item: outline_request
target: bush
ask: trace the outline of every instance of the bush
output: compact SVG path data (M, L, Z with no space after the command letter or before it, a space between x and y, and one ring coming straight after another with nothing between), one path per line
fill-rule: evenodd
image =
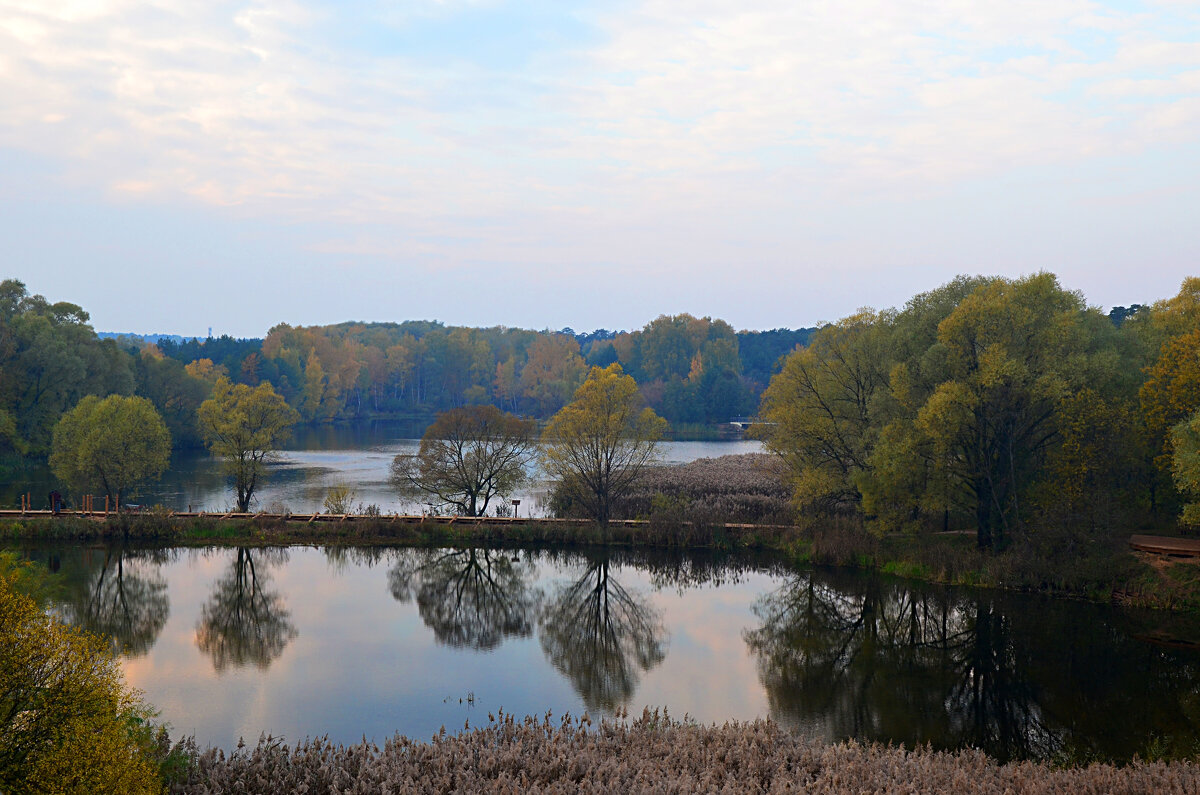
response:
M0 791L7 793L149 793L162 791L156 757L158 740L148 719L152 714L135 693L125 687L118 663L102 639L73 628L42 612L33 600L17 592L13 578L0 576Z

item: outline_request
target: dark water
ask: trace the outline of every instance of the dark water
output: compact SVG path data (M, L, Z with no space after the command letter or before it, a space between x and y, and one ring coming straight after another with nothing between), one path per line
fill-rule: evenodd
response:
M256 495L255 510L306 512L323 511L323 502L333 486L348 485L355 491L354 504L378 506L384 513L420 513L421 506L401 500L389 483L390 465L396 454L416 452L423 426L410 423L380 422L298 428L292 441L269 468L268 475ZM201 451L177 452L161 481L143 488L131 500L146 505L161 505L173 510L230 510L236 503L235 496L218 460ZM71 504L78 504L78 497L58 483L45 465L18 472L0 484L0 508L20 508L20 494L32 493L34 508L49 508L47 494L56 487L66 493ZM761 451L761 443L754 441L662 442L661 449L663 463L683 463L699 458ZM546 513L542 505L546 490L535 478L522 493L512 495L522 500L521 515Z
M1143 614L1089 604L935 586L837 571L789 569L772 560L602 551L555 553L525 550L287 549L136 550L70 547L26 551L59 572L62 616L110 636L125 650L125 671L176 730L226 748L265 732L291 740L327 733L334 741L381 740L398 731L418 738L487 721L489 712L609 715L656 705L703 722L771 716L794 729L828 739L856 738L951 748L976 745L1001 758L1124 759L1149 752L1193 753L1200 738L1200 652L1187 642L1200 640L1196 625L1160 614Z

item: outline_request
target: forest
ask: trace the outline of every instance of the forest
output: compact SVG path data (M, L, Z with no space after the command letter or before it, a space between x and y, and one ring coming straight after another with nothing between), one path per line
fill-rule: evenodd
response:
M162 417L176 447L200 446L196 411L222 379L248 387L269 383L305 423L396 417L429 421L446 409L485 404L527 418L547 420L570 401L590 369L616 363L636 380L642 401L678 429L758 414L754 431L776 457L800 516L855 515L875 531L972 531L981 548L1002 548L1026 526L1069 528L1085 536L1096 529L1154 527L1200 518L1200 432L1200 279L1187 279L1176 296L1103 312L1044 272L1016 279L964 276L912 298L901 309L864 310L818 328L737 331L720 319L663 315L632 332L450 327L431 321L272 327L263 340L222 338L151 343L139 338L99 339L82 307L30 294L19 280L0 282L0 456L9 466L47 455L54 426L87 395L137 395L149 401Z
M0 456L11 462L25 456L45 457L56 421L85 395L135 394L149 399L164 418L176 448L202 446L195 413L221 376L252 387L267 381L309 424L393 417L431 421L439 410L485 404L536 419L547 419L570 400L591 367L617 362L636 379L648 404L676 426L720 422L753 413L780 357L808 339L813 329L737 332L725 321L681 315L659 317L635 332L590 332L454 327L431 321L392 323L344 323L332 326L274 326L263 339L213 338L180 342L166 338L154 344L130 334L102 340L89 325L89 314L77 305L30 294L19 280L0 282Z

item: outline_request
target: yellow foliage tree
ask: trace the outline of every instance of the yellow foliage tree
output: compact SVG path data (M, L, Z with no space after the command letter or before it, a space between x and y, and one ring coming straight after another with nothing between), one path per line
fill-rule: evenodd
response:
M654 459L657 444L668 424L652 410L641 406L641 397L634 379L624 373L619 364L614 363L605 368L593 368L585 381L575 393L574 400L552 417L544 433L543 466L564 492L602 526L608 526L613 502L627 490L645 466Z
M163 790L152 748L151 733L145 720L152 715L136 693L125 686L119 665L103 641L42 612L32 600L16 591L10 578L0 576L0 791L13 795L32 793L51 795L58 793L157 793Z

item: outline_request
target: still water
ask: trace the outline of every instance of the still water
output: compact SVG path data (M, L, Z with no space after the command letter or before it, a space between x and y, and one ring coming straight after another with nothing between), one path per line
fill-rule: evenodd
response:
M57 608L66 619L112 636L132 685L141 688L175 730L227 749L265 732L291 740L325 734L338 743L383 739L397 732L420 738L487 722L489 713L606 715L658 706L705 723L769 716L798 731L832 740L849 737L945 747L977 746L1000 758L1127 759L1150 750L1187 752L1200 740L1200 654L1195 626L1168 616L1013 594L957 589L839 571L788 568L774 559L603 551L248 548L130 550L75 547L24 550L56 571L61 587Z
M345 425L298 428L293 440L269 468L268 476L256 493L256 510L304 513L319 512L332 486L348 485L355 491L354 505L377 505L383 513L419 513L422 506L402 500L388 483L390 465L395 455L416 453L423 426L408 423L380 422ZM161 505L173 510L230 511L237 501L219 460L205 453L193 451L174 455L170 468L159 483L144 487L133 501L147 505ZM686 441L661 443L660 452L663 464L685 463L700 458L762 451L760 441ZM62 488L44 465L18 474L0 486L0 507L19 508L21 494L32 493L35 507L48 507L46 495L53 489ZM546 490L536 478L524 492L512 495L521 500L520 515L544 515ZM69 503L77 504L76 495L68 494Z

